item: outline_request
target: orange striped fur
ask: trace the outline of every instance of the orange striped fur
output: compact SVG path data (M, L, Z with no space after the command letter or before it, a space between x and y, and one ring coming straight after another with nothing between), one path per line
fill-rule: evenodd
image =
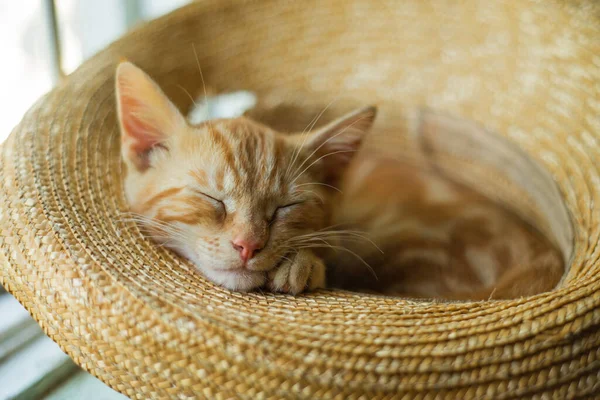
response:
M396 160L362 153L353 163L341 187L344 194L337 199L333 220L369 234L383 254L367 243L338 243L342 246L351 248L356 255L332 254L328 264L329 284L348 289L411 297L468 300L507 299L540 293L556 287L564 272L564 265L560 252L538 232L511 213L471 189L442 177L435 171L415 167ZM367 271L357 255L375 268L376 276Z
M262 286L275 291L294 293L325 286L325 267L327 263L329 285L405 296L483 299L489 297L515 297L550 289L560 278L563 268L559 253L542 237L518 219L469 189L441 179L430 172L412 169L398 162L367 154L354 156L375 118L375 108L366 108L347 115L317 130L302 134L285 135L247 118L213 120L191 126L151 79L137 67L127 62L119 66L116 79L119 120L122 134L122 157L126 167L125 190L134 219L138 220L151 238L190 259L207 278L232 290L251 290ZM237 239L253 244L251 258L244 258ZM537 260L539 270L524 268ZM327 228L339 224L350 229ZM536 282L523 284L525 277Z
M125 179L126 196L135 219L140 221L149 236L192 260L208 278L231 289L248 290L267 284L274 290L297 293L308 287L314 288L324 286L324 264L311 249L299 248L288 241L326 227L331 189L318 185L324 175L323 170L334 163L347 164L335 155L318 160L323 154L337 150L328 144L318 148L331 133L331 129L296 137L279 133L246 118L208 121L194 126L182 122L183 118L158 87L147 75L130 63L122 63L117 70L117 97L122 136L122 153L127 172ZM260 242L261 249L245 263L232 243L237 236ZM349 122L363 118L370 123L374 117L374 109L366 109L350 117ZM347 133L357 135L352 128Z

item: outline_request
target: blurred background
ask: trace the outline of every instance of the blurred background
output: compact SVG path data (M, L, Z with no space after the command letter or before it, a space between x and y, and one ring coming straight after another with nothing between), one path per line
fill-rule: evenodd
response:
M29 107L41 96L52 89L62 76L73 71L84 61L137 24L164 14L189 2L187 0L0 0L0 35L4 59L0 64L0 142L4 141ZM0 400L9 399L82 399L93 400L125 398L79 368L48 338L20 304L0 287Z
M155 18L189 2L188 0L19 0L0 0L0 34L4 56L4 60L0 65L0 106L2 118L0 118L0 141L4 140L32 103L45 93L50 90L60 77L61 70L67 74L73 71L85 60L115 40L133 26L143 21Z

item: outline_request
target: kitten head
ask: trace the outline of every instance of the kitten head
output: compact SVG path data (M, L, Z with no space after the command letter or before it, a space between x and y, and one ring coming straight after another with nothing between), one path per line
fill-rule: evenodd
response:
M207 121L198 125L190 125L152 79L133 64L124 61L117 69L116 89L123 161L126 166L125 191L131 210L146 232L155 240L188 258L213 282L235 290L250 290L265 283L266 273L296 249L291 242L299 236L324 228L328 223L330 202L336 185L373 121L376 109L372 107L361 109L307 134L282 134L245 117Z

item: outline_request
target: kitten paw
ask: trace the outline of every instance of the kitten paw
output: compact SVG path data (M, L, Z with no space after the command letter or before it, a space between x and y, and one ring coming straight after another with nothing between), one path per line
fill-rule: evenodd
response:
M305 290L312 290L325 287L325 267L324 262L310 251L306 250L301 250L292 258L286 259L276 268L269 272L267 285L270 291L293 294L298 294Z

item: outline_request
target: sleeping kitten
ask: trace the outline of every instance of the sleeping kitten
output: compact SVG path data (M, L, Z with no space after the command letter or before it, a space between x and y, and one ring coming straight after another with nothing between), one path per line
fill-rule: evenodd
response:
M125 192L133 215L150 237L191 260L208 279L229 289L246 291L261 287L292 294L325 286L325 265L327 261L331 285L407 296L486 299L495 291L495 297L515 297L550 289L560 278L562 266L558 252L539 235L515 217L469 189L449 182L429 172L412 169L398 162L367 154L355 156L377 113L374 107L359 109L307 134L283 134L245 117L211 120L192 125L180 113L151 78L130 62L119 64L116 79L118 114L122 137L122 158L126 167ZM539 259L545 260L537 265L554 273L543 284L514 286L534 271L524 268ZM340 224L353 230L331 228Z
M303 237L328 226L332 192L328 185L336 185L375 117L375 109L371 107L359 110L307 135L284 135L246 118L212 120L196 125L190 125L154 82L143 71L126 61L118 66L116 80L118 113L122 136L122 157L127 169L124 186L131 211L140 218L147 233L155 240L188 258L212 281L233 290L249 290L266 285L273 290L293 293L324 286L325 274L324 264Z

